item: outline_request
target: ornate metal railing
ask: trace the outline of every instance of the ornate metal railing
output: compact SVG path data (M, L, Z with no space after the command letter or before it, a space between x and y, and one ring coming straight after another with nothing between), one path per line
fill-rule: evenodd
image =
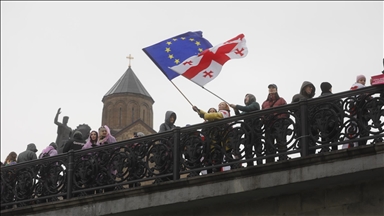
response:
M74 151L52 157L40 159L1 168L1 210L83 196L141 186L172 180L177 180L181 177L189 177L218 172L227 169L234 169L286 160L297 157L303 157L322 152L335 151L345 146L358 146L383 142L384 132L384 85L368 87L352 91L347 91L329 96L312 99L266 110L258 111L213 122L203 123L176 129L166 132L123 141L90 149Z

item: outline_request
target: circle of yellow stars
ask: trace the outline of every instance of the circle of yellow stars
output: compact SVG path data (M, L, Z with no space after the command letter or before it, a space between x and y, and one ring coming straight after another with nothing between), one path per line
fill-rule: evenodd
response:
M168 57L169 59L174 61L175 64L179 64L180 63L180 59L175 58L175 57L171 52L171 48L169 47L166 47L165 52L169 53L168 54ZM193 38L189 38L189 41L194 42L194 43L198 48L199 53L203 51L203 48L199 47L201 45L200 41L195 41L195 39ZM168 46L170 46L172 43L172 41L167 41L169 42L166 42ZM186 37L182 37L179 39L183 40L186 40ZM171 39L174 41L175 41L179 40L176 38Z

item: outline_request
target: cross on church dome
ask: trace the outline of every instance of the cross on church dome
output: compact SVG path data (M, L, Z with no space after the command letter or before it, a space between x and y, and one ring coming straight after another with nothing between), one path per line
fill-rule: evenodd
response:
M125 58L129 59L129 67L131 67L131 60L134 59L131 55L132 54L128 54L130 55Z

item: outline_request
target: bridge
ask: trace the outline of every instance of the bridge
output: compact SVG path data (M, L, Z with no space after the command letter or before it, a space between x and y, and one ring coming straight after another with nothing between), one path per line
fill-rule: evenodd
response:
M180 128L171 131L133 139L85 150L75 151L48 158L40 159L1 168L1 215L191 215L384 215L384 142L384 85L379 85L304 101L266 110L258 111L217 121Z

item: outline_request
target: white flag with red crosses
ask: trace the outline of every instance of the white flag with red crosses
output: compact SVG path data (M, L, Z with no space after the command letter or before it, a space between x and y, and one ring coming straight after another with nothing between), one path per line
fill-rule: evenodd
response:
M247 55L248 51L246 45L246 41L243 34L241 34L236 37L216 46L205 50L199 54L188 58L179 64L169 68L180 74L201 86L203 86L214 79L218 76L223 66L228 60L233 59L243 58Z

